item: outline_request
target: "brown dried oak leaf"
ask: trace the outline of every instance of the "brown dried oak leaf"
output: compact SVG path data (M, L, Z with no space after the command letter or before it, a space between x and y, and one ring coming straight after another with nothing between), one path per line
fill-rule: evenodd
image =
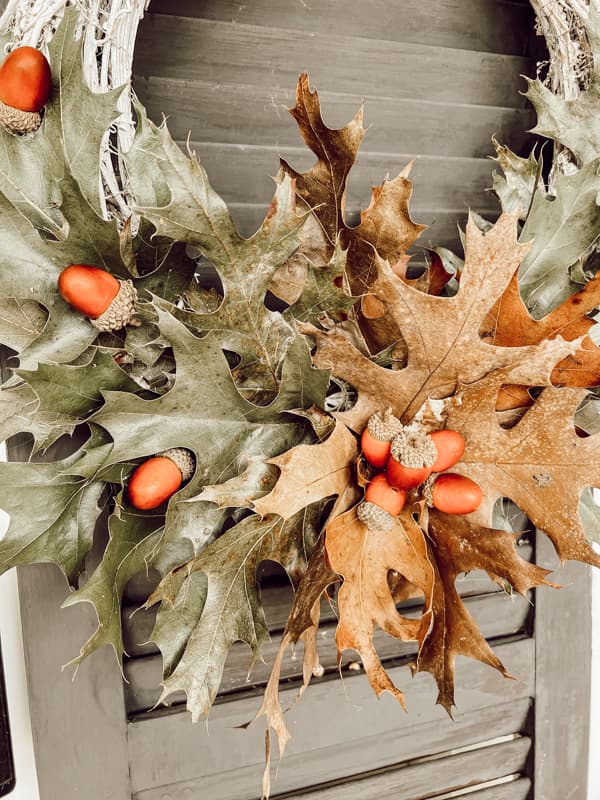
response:
M492 344L507 347L526 344L535 344L546 339L552 339L559 335L568 342L583 337L580 349L560 361L551 372L551 383L556 386L589 387L600 385L600 349L587 334L595 321L586 315L600 305L600 275L596 276L549 314L538 321L530 315L519 291L518 278L516 273L501 297L487 315L482 325L481 336ZM533 401L526 386L511 386L502 388L498 400L497 411L531 405Z
M285 172L295 179L297 195L314 214L323 232L320 263L327 264L339 240L347 251L346 273L351 295L364 295L377 275L376 262L378 256L388 261L403 274L409 257L405 253L428 226L415 223L410 217L409 204L412 193L412 182L408 179L409 165L394 179L373 187L370 205L362 211L360 225L350 228L345 221L345 199L348 176L353 166L365 132L362 106L347 126L336 130L327 127L323 121L318 93L310 90L308 74L304 73L299 77L296 93L296 105L290 111L297 123L303 139L317 157L316 163L307 172L299 173L283 159L281 165ZM362 327L372 352L379 351L391 338L398 339L398 332L392 319L382 315ZM309 242L301 244L300 252L305 245L310 252L310 261L315 261L317 254L314 235ZM284 289L279 285L276 292L282 299L287 300Z
M420 291L400 280L385 261L378 260L378 277L371 289L387 308L390 317L395 321L407 346L407 364L402 370L394 371L378 366L356 350L346 338L335 332L326 333L308 325L301 326L301 330L316 339L317 351L312 360L318 367L330 369L334 375L351 384L358 391L358 401L350 411L339 415L353 430L362 431L371 414L389 406L404 421L410 421L428 398L444 398L452 396L458 386L478 381L495 370L502 369L507 383L547 386L554 366L568 355L579 349L580 340L565 342L560 336L533 344L505 347L491 344L481 337L480 330L489 311L503 294L529 247L517 242L517 214L503 214L487 233L481 232L473 220L469 219L466 234L466 257L459 290L454 297L435 297Z

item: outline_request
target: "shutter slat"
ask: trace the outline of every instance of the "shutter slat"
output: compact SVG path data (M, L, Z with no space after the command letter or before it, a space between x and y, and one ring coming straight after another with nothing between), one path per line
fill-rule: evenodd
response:
M524 57L441 47L429 45L341 36L331 32L308 33L258 26L154 14L145 18L140 27L134 62L134 74L145 76L160 74L164 78L187 80L199 79L220 84L255 84L269 89L295 86L298 74L307 68L315 85L337 92L390 98L409 97L449 103L465 103L522 108L526 108L526 100L517 91L526 87L520 76L535 73L534 61Z
M420 800L447 792L451 792L523 771L531 746L530 737L521 737L509 742L480 748L464 753L446 756L421 763L408 765L376 775L370 775L350 781L345 781L329 788L317 787L312 791L285 795L286 800L346 800L350 797L354 800L378 800L382 797L391 797L395 800ZM272 798L277 800L277 793Z
M150 117L159 125L164 114L168 119L168 126L173 138L186 141L189 133L204 142L240 143L272 146L298 146L300 138L296 124L287 110L295 104L295 85L269 90L257 85L224 85L197 80L177 80L151 76L147 79L139 78L133 84L145 103ZM404 152L438 156L464 156L484 158L492 153L491 133L501 142L510 139L512 148L520 151L532 147L532 137L525 132L535 124L533 110L435 102L419 97L382 100L371 96L364 103L364 123L367 129L361 152L385 152L390 150L390 138ZM328 90L328 82L319 87L324 119L329 127L336 128L345 125L354 115L365 99L360 94L341 95Z
M317 3L301 3L296 0L254 0L250 4L229 0L152 0L151 13L167 14L298 30L305 32L329 31L350 36L360 32L361 37L376 39L410 42L483 51L517 54L528 52L529 35L533 22L530 8L496 0L447 0L436 5L435 14L423 0L404 0L400 3L391 3L386 0L372 0L368 3L356 3L349 14L347 0L321 0Z
M146 583L147 594L131 599L131 589L129 589L129 605L124 606L122 616L123 634L127 653L132 657L149 655L158 651L156 645L149 641L157 613L157 606L146 610L139 608L139 603L144 602L149 593L155 588L155 584L149 587ZM291 584L263 587L261 594L267 620L271 633L282 631L285 626L293 598ZM502 591L483 571L477 570L458 579L456 585L460 595L464 598ZM335 620L335 611L326 603L322 603L321 622ZM528 562L532 558L532 546L526 543L519 546L519 555ZM133 589L141 588L141 584L134 584Z
M497 646L496 654L518 680L507 680L489 667L469 659L458 659L456 705L453 721L435 704L436 690L430 675L420 673L412 679L404 666L390 669L391 679L406 692L408 714L403 713L397 702L387 693L377 701L364 674L311 684L300 701L285 715L293 737L281 762L274 756L278 777L272 793L291 791L417 757L438 753L507 734L526 732L534 683L534 643L530 638ZM202 788L202 796L214 800L242 800L256 797L264 764L264 723L260 720L245 730L235 728L254 717L261 699L249 695L232 702L217 704L211 711L208 723L193 724L188 713L173 713L162 716L145 715L129 725L132 785L137 800L161 800L167 791L175 797L185 797L184 791ZM290 708L296 695L296 687L281 687L282 708Z

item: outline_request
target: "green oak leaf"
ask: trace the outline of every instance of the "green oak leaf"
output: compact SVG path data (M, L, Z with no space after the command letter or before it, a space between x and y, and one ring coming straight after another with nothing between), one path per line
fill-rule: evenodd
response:
M77 577L83 569L85 556L91 548L94 526L100 512L98 502L103 489L103 481L89 480L66 474L62 463L13 463L0 463L0 485L2 489L1 507L11 518L7 533L0 543L0 573L16 565L38 562L53 562L61 568L72 586L76 585Z
M172 601L168 600L161 602L156 618L151 638L160 647L163 663L163 673L165 677L170 676L180 660L190 638L200 621L204 608L208 591L208 576L203 572L197 571L191 573L181 584L177 593Z
M540 192L542 196L547 196L541 171L543 165L542 156L536 160L534 149L526 159L515 154L506 146L500 144L496 139L492 138L497 155L495 160L502 170L502 175L494 171L492 189L498 197L504 212L518 212L520 219L524 220L530 207L534 193Z
M62 606L68 606L83 602L89 602L94 606L98 619L98 628L84 644L79 654L70 664L78 664L99 647L107 644L111 645L120 663L124 653L121 619L121 601L125 587L130 578L148 568L160 543L163 521L162 515L140 514L123 512L120 495L117 499L117 509L111 516L109 522L110 538L102 559L83 587L68 596Z
M295 578L304 570L320 531L321 504L315 504L297 514L286 523L274 514L263 518L253 515L241 521L204 550L197 558L166 576L148 601L148 606L162 602L152 638L166 655L166 667L161 700L182 689L187 695L187 705L195 721L202 714L207 714L217 694L228 652L235 641L246 642L251 649L250 669L259 657L262 644L269 640L268 627L261 601L256 568L266 559L279 563ZM207 582L193 577L199 572L207 576ZM181 629L174 635L173 630L178 628L181 617Z
M285 315L267 308L264 301L267 290L278 267L287 261L299 245L299 235L306 218L296 212L294 185L289 177L281 175L267 216L259 230L248 240L238 234L225 203L211 187L204 169L193 154L188 158L172 140L166 126L157 127L143 117L141 134L135 141L128 159L133 161L129 171L134 174L140 157L139 152L143 146L144 171L155 170L162 175L170 190L170 203L159 207L139 204L138 212L155 224L158 234L195 246L217 269L223 285L223 297L217 309L207 314L204 305L193 316L194 330L213 331L222 347L237 354L241 360L236 369L236 381L250 393L264 391L275 393L279 387L282 360L295 333L290 320ZM142 182L140 194L148 196L147 182Z
M32 435L34 440L33 452L44 451L59 438L65 434L69 435L73 433L76 424L72 418L51 410L46 412L40 411L38 397L32 388L24 382L18 385L0 386L0 442L18 433L27 433Z
M350 310L359 298L349 296L344 290L345 277L346 253L338 242L328 263L324 265L314 264L309 264L302 292L299 298L289 308L295 319L317 325L325 318L338 322L345 320Z
M600 158L584 166L578 173L567 176L557 173L555 179L556 197L552 198L538 192L534 197L530 212L522 230L519 241L524 243L532 241L531 249L522 261L519 272L519 283L524 300L533 316L540 319L579 288L570 279L569 268L588 252L600 235L600 207L596 204L600 190Z
M32 137L19 137L0 130L0 190L18 210L36 227L59 239L67 238L69 226L60 212L62 189L59 185L62 180L77 183L86 204L100 213L98 194L100 182L100 145L105 133L118 115L116 104L122 89L97 95L89 89L83 75L82 64L82 41L74 39L78 25L79 10L75 7L66 9L64 17L49 45L49 56L53 77L52 94L46 107L41 128Z
M526 95L533 105L537 114L537 123L531 132L545 136L565 146L572 151L583 165L597 158L600 151L600 121L598 117L598 109L600 102L600 82L596 76L588 89L574 100L567 100L551 91L539 80L528 79L528 87Z
M215 337L211 333L199 339L168 312L156 307L158 326L163 336L172 344L176 363L176 377L174 387L156 399L146 400L129 393L109 391L105 393L105 404L91 419L106 430L114 442L110 463L144 458L171 447L186 447L195 454L197 468L190 482L172 498L168 506L162 552L166 554L169 545L173 546L172 563L180 563L199 551L219 532L225 513L210 502L185 502L197 496L204 486L223 482L238 475L250 458L257 456L273 457L302 441L307 434L307 426L296 416L284 414L287 410L324 404L328 373L312 368L309 350L303 337L296 337L282 366L282 389L275 401L267 407L254 406L244 399L234 384L227 361Z
M597 490L587 486L580 495L579 512L583 527L589 539L600 545L600 506L596 499Z
M73 425L82 421L102 404L102 391L117 390L134 393L139 391L139 386L119 367L110 353L100 348L92 348L85 361L76 366L60 364L38 364L37 370L31 371L19 369L16 373L26 381L38 397L40 411L47 413L55 412L71 420Z
M1 297L0 302L0 343L10 348L18 353L34 341L41 333L47 321L47 315L42 307L35 300L10 297Z

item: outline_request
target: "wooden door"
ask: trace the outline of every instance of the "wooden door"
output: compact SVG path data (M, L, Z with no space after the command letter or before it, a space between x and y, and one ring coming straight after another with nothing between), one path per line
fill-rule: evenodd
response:
M288 114L298 73L305 68L320 91L326 121L332 126L345 124L365 97L368 132L348 193L349 216L368 204L369 188L415 157L413 217L432 226L422 241L459 249L456 221L464 222L467 206L492 217L498 209L487 189L491 184L490 135L524 153L530 145L524 132L534 120L520 92L522 74L533 74L531 13L527 3L480 0L373 2L272 0L154 0L138 36L134 85L155 120L167 113L172 134L183 143L188 136L245 234L256 228L268 204L279 151L300 169L311 161ZM453 721L435 704L436 690L430 675L408 678L412 646L381 637L380 648L393 679L407 692L408 715L388 696L377 702L358 666L345 657L340 678L336 669L331 615L325 620L320 639L325 675L315 681L288 717L293 739L272 786L274 797L365 800L386 795L399 800L458 797L474 800L585 800L590 678L590 582L587 568L576 563L560 574L566 590L533 592L529 601L504 595L481 573L468 574L459 584L467 606L516 680L506 680L480 663L458 659L457 710ZM172 696L169 706L158 706L161 658L148 640L153 612L132 613L147 596L148 578L141 576L129 584L123 616L129 653L123 682L109 650L99 652L81 666L75 680L59 666L74 656L95 625L91 607L59 608L67 587L54 567L42 565L19 570L33 721L42 799L145 800L249 800L259 797L265 734L260 724L244 731L236 728L254 715L285 620L291 592L275 574L265 578L263 589L273 640L249 680L247 674L248 650L236 644L227 663L221 693L208 722L192 726L180 696ZM298 685L301 660L291 655L284 666L283 700L292 700ZM523 536L519 546L526 558L553 559L544 537Z

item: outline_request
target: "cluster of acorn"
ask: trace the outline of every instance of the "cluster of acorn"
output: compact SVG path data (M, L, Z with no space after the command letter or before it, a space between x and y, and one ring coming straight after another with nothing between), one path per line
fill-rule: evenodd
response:
M372 529L389 530L394 524L394 519L403 509L409 492L421 487L422 495L430 506L449 514L467 514L477 509L483 500L482 490L475 482L464 476L446 471L457 463L464 453L465 443L461 434L455 430L443 429L427 433L417 425L405 426L388 410L383 413L378 412L371 417L361 436L362 455L373 469L381 470L367 483L364 500L357 508L357 514L360 520Z

